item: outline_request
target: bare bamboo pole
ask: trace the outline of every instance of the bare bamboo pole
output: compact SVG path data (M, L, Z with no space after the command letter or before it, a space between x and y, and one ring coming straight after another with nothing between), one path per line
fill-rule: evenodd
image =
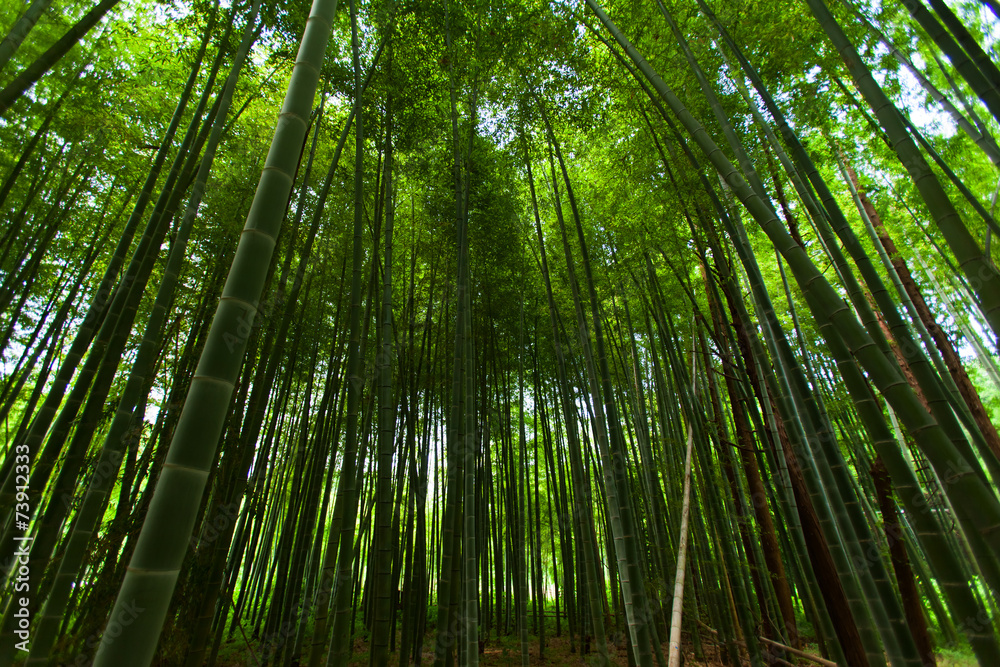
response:
M672 606L669 640L668 667L680 667L680 648L681 630L688 536L688 526L690 510L690 501L693 437L693 421L688 423L684 472L683 497L679 539ZM696 383L696 356L692 353L692 390L694 391Z

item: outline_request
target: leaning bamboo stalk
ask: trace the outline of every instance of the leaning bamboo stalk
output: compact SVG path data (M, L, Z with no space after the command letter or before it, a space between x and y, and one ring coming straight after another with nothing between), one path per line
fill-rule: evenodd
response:
M0 72L4 69L27 35L34 26L41 15L51 5L51 0L34 0L19 18L0 44Z
M762 637L758 637L759 641L783 650L803 658L828 667L836 667L837 663L782 644Z
M295 165L305 133L336 6L336 1L314 0L268 156L208 337L172 438L168 452L109 623L121 623L123 618L130 619L128 630L112 642L102 642L95 660L96 665L151 664L207 483L215 461L217 445L244 357L251 327L258 312L260 296L292 184Z
M763 637L758 637L758 640L772 646L776 647L800 657L817 663L826 667L837 667L838 663L806 652L774 641ZM704 628L717 635L718 631L702 623ZM780 661L784 664L790 664L786 662ZM737 642L742 644L745 642Z
M118 4L119 0L103 0L91 9L58 40L47 50L21 72L4 88L0 92L0 114L4 113L34 84L54 66L112 9Z

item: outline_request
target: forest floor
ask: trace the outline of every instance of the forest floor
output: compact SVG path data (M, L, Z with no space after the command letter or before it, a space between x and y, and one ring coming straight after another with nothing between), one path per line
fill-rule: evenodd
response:
M547 638L543 660L538 659L538 640L533 635L529 650L531 665L544 664L556 667L583 666L595 664L596 653L592 650L589 655L581 656L578 645L572 652L568 637L564 636L551 636ZM520 649L516 636L490 640L484 646L479 657L479 664L483 667L520 667ZM705 660L695 660L692 646L686 644L683 664L686 667L722 667L724 663L719 660L716 648L710 642L704 642ZM244 645L242 652L237 646L224 646L217 664L221 667L240 667L257 664L247 654ZM370 658L368 641L356 638L352 658L346 667L368 667ZM612 665L626 667L628 663L625 645L609 642L608 647ZM433 647L434 637L432 633L425 638L422 664L433 665L434 660ZM398 654L392 653L389 659L390 667L398 666ZM663 656L667 655L667 646L663 645Z
M571 651L568 638L564 636L547 638L543 662L538 660L538 643L536 637L529 647L530 665L543 664L557 666L572 666L596 664L596 646L592 646L590 654L581 656L580 647L576 645L576 651ZM492 646L488 644L480 656L480 664L484 667L520 667L520 650L517 642L506 643L494 642ZM692 646L686 645L683 665L713 667L724 665L717 657L718 653L713 646L705 645L706 652L705 659L700 661L695 660ZM609 642L608 649L612 664L617 666L626 667L628 663L626 646L622 643ZM662 648L665 659L668 646L664 644Z
M592 650L589 655L581 656L578 644L572 652L567 636L547 637L543 660L538 659L538 640L533 635L529 650L531 665L551 665L555 667L585 666L595 664L596 653ZM483 667L520 667L520 649L516 636L490 640L484 646L479 657L479 664ZM687 667L721 667L725 664L719 659L716 647L709 642L704 642L705 659L695 660L692 646L686 644L683 665ZM352 657L347 667L368 667L370 658L368 642L362 639L356 639ZM611 663L617 667L627 667L628 663L625 644L616 644L609 641L608 647ZM238 651L232 653L224 650L218 664L222 667L238 667L255 664L245 661ZM432 633L425 638L422 664L433 665L434 660L433 645L434 637ZM390 667L398 666L398 654L392 653L389 659ZM664 643L663 648L665 659L667 654L667 647Z
M545 664L555 667L572 667L593 665L596 654L592 651L589 655L581 656L578 644L572 652L568 637L564 636L551 636L547 638L543 660L538 659L538 639L532 635L529 651L531 665ZM507 636L487 642L480 653L479 664L483 667L520 667L520 649L516 636ZM684 654L682 663L683 667L723 667L729 664L722 661L718 648L714 643L703 638L703 659L695 660L693 646L690 642L684 642ZM242 667L258 664L233 645L224 649L217 664L221 667ZM938 667L975 667L977 663L974 657L956 652L947 652L938 656ZM346 667L368 667L370 658L368 641L356 638L352 658ZM619 667L628 667L626 645L609 641L608 647L612 665ZM433 633L425 638L422 664L433 665ZM389 659L390 667L398 666L398 654L392 653ZM815 667L816 663L801 659L794 659L796 663L803 666L809 665ZM807 651L815 654L819 653L816 646L806 646ZM668 646L664 644L661 648L666 659Z
M585 666L595 664L596 653L593 649L589 655L581 656L579 644L572 652L567 636L553 637L547 637L543 660L538 659L538 640L533 635L529 649L530 665L546 664L555 667ZM491 640L485 644L479 656L479 664L483 667L520 667L520 648L516 636L510 636ZM692 646L686 646L683 664L687 667L722 667L723 663L719 659L714 646L706 643L704 647L706 656L704 660L695 660ZM353 657L348 667L367 667L369 663L369 647L366 641L359 639L355 641ZM627 667L628 663L625 644L617 645L610 641L608 647L611 663L617 667ZM434 636L430 634L424 641L423 665L433 665L434 660L433 647ZM390 667L397 665L398 655L392 654L389 661ZM665 659L667 654L667 646L663 645L663 650Z

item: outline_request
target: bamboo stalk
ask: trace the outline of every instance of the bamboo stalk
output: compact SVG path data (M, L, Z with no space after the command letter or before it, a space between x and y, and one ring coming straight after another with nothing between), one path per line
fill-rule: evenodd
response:
M828 667L838 667L838 663L806 652L774 641L763 637L758 637L758 640L772 646L779 648L795 655ZM701 622L704 628L717 635L718 631ZM779 659L775 659L785 664L792 664ZM740 641L739 643L745 645L745 642Z
M683 496L677 562L675 577L669 638L668 667L680 667L680 641L686 561L688 538L688 526L690 511L690 498L693 440L693 424L689 423L687 431L687 436L684 475ZM692 354L692 378L695 378L695 358Z

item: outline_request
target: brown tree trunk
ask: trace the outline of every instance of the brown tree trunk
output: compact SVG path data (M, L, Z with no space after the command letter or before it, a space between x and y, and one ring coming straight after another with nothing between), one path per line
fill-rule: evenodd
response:
M757 521L763 554L788 638L792 647L802 648L796 625L793 605L772 516L756 459L753 452L757 447L747 418L746 397L739 389L735 380L735 368L727 337L723 336L727 324L722 310L709 288L709 304L718 341L727 392L730 397L732 414L737 438L737 447L747 482L754 514Z
M790 443L777 407L771 396L771 406L776 416L777 429L782 446L812 569L816 577L827 610L834 621L833 625L845 657L850 667L868 667L869 663L851 610L818 518L807 490L803 474Z
M760 635L768 639L778 640L773 621L767 610L768 591L761 576L761 568L757 560L751 539L749 512L746 506L744 494L739 484L731 453L724 450L719 452L719 459L729 486L738 517L737 524L747 563L753 588L756 594L760 610ZM735 444L729 441L721 405L714 378L715 370L712 366L708 345L702 346L703 361L713 410L713 419L721 448L727 448ZM711 290L707 283L706 271L702 265L702 274L705 278L708 297L714 321L717 309ZM780 656L767 649L763 653L768 665L780 664L774 659ZM734 611L734 618L739 618L735 613L735 607L730 591L730 598ZM724 342L718 338L720 348L724 347ZM742 442L735 445L738 449L744 446ZM728 373L724 372L728 384ZM720 333L716 326L716 336ZM750 447L755 446L751 439Z
M883 527L890 550L890 555L904 609L906 621L916 644L923 665L936 665L936 659L932 642L929 635L921 603L921 597L910 567L894 500L889 475L880 456L872 462L871 471L883 521Z
M767 163L768 169L772 179L779 204L787 223L790 234L799 246L804 248L805 245L800 232L798 223L795 217L790 210L781 180L767 141L763 141L762 144Z
M895 339L881 312L878 311L870 294L871 293L865 293L876 315L880 328L890 348L908 383L927 412L932 415L931 409L922 389L916 379L909 364L898 343Z
M930 334L988 446L995 456L1000 457L1000 436L992 422L953 345L936 321L912 276L905 262L887 231L873 205L859 186L856 174L848 164L847 171L858 192L859 198L905 290L925 327Z
M775 404L772 396L760 396L762 407L769 405L775 415L776 426L784 455L810 562L827 611L834 621L833 626L844 655L850 667L868 667L869 663L858 629L826 540L822 532L817 514L808 493L802 471L789 441L780 412ZM757 382L758 370L753 358L748 331L736 308L732 308L732 301L735 297L724 290L728 302L739 347L750 380L755 389L761 385Z

